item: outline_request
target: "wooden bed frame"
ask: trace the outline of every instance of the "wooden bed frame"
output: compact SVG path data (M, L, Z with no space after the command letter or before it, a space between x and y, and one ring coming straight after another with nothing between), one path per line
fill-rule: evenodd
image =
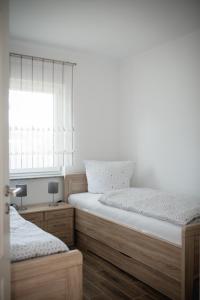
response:
M82 300L82 255L79 250L74 250L68 252L46 256L13 263L11 265L11 300L62 300Z
M197 289L199 290L199 272L200 224L186 225L182 230L182 245L180 246L171 243L149 234L144 233L140 230L131 228L125 225L120 224L87 212L80 209L75 209L75 227L77 247L85 251L90 251L107 260L121 269L147 284L172 299L177 300L190 300L194 299L194 282L198 285ZM87 182L85 174L73 174L65 176L65 200L67 201L69 195L73 193L87 192Z

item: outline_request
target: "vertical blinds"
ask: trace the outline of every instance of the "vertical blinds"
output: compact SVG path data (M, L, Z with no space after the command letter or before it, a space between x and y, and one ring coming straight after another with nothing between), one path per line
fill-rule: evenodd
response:
M10 151L10 170L29 169L60 168L65 165L71 165L73 160L73 92L73 70L74 64L65 62L29 56L20 55L11 53L10 56L10 84L9 107L9 121L10 137L9 141Z

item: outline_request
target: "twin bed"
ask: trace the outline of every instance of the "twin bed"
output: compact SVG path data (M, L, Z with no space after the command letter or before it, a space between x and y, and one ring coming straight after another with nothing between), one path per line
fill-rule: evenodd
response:
M10 249L12 265L11 266L11 298L14 300L28 300L26 299L34 300L46 299L58 300L56 299L78 300L82 300L82 255L78 250L70 251L66 244L54 236L44 231L35 225L22 218L15 209L11 207L10 218Z
M100 194L92 194L87 192L87 180L85 174L74 174L65 176L65 200L75 207L75 219L76 241L78 248L86 251L90 251L105 259L159 291L171 299L175 299L190 300L194 299L194 283L198 282L199 274L199 248L200 224L197 219L194 224L186 225L182 226L124 210L114 207L110 207L99 202Z

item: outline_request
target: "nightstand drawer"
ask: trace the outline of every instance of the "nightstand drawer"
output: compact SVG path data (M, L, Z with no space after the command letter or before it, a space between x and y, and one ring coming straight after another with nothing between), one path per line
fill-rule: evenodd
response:
M21 212L22 217L40 227L47 232L48 232L59 238L63 241L70 246L73 246L74 240L74 211L73 207L66 203L62 203L57 206L49 206L48 204L34 205L28 207L26 211Z
M45 219L46 221L50 220L65 219L68 217L72 217L73 215L73 207L72 209L62 210L57 210L49 212L50 211L46 212L45 213Z
M50 226L56 224L54 225L59 224L68 224L70 218L70 220L74 219L70 216L65 217L67 216L64 217L66 218L57 218L46 220L46 226Z
M59 223L47 224L46 227L47 231L51 233L65 233L70 231L71 232L73 228L73 219L71 218L69 218L65 220L67 222L63 223Z
M24 213L21 214L23 218L41 227L41 225L43 221L43 214L42 212L38 212L36 213L26 213L22 214Z

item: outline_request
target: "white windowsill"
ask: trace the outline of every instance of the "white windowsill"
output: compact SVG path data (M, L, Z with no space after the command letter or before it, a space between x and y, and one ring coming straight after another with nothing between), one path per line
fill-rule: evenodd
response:
M45 178L58 177L62 177L64 176L62 172L34 172L30 173L14 173L9 175L9 179L11 180L24 179L30 179Z

